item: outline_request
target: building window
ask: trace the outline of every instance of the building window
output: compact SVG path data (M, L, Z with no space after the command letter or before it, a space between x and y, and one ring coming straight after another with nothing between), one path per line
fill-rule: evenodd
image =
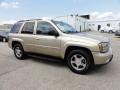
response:
M118 24L118 28L120 29L120 21Z
M107 24L108 27L110 27L110 24Z
M118 23L118 24L120 28L120 23Z

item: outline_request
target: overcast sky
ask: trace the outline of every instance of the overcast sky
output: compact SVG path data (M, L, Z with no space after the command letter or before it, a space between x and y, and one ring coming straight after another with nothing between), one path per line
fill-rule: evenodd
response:
M84 14L91 14L93 19L97 19L100 20L105 18L109 19L116 18L114 19L119 19L120 17L120 0L0 0L0 22L4 23L8 22L11 23L17 20L23 19L38 18L42 17L57 16L65 15L75 13L73 14L77 14L77 13L81 15Z

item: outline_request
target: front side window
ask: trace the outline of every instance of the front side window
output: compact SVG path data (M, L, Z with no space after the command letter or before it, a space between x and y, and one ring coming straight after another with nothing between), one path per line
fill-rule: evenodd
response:
M18 24L14 24L10 32L11 33L18 33L22 25L22 23L16 23Z
M24 25L23 29L22 29L21 33L26 34L33 34L35 22L26 22Z
M79 32L70 25L66 23L59 21L53 21L58 28L64 33L77 33Z
M52 32L57 31L55 29L50 23L42 21L39 21L37 24L36 34L47 35L51 35L50 32Z

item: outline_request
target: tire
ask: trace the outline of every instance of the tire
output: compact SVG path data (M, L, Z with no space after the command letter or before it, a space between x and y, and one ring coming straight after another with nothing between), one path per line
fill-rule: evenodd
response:
M23 48L21 44L15 44L13 50L14 50L14 54L16 58L20 60L24 60L26 55Z
M71 51L68 55L67 60L67 64L71 71L78 74L85 74L90 70L93 65L93 61L92 63L93 60L91 55L90 54L83 50L75 50Z
M104 30L101 30L101 33L104 33Z
M114 32L111 30L108 32L111 34Z

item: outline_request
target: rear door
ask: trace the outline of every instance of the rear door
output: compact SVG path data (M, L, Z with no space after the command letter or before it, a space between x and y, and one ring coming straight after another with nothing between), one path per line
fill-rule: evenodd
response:
M35 46L34 42L35 40L34 35L35 37L34 32L35 22L33 21L29 21L31 22L26 22L23 27L21 31L21 35L20 33L19 37L22 41L23 46L25 50L26 51L31 52L35 52Z

